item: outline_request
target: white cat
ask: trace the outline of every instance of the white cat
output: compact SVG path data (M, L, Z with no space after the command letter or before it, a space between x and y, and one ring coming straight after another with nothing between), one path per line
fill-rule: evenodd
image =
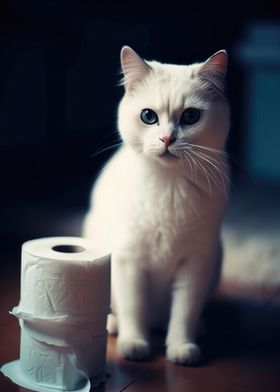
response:
M124 79L125 94L120 103L118 115L119 132L123 140L123 145L105 167L93 190L90 209L85 221L84 236L90 238L103 254L112 252L112 305L113 313L109 322L109 332L118 332L118 348L121 355L132 360L144 359L150 354L149 329L155 326L168 325L166 342L167 356L171 361L182 364L192 364L200 358L200 350L196 342L196 332L202 308L210 292L218 282L221 263L220 224L227 201L228 177L226 155L223 151L229 127L229 110L223 91L224 81L227 65L226 51L219 51L205 62L186 66L164 64L153 61L145 61L126 45L121 52L121 60Z

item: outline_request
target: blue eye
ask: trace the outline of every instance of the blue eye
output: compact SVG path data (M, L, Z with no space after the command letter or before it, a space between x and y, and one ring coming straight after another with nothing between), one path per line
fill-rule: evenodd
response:
M195 108L188 108L182 113L180 121L180 124L185 125L191 125L199 121L200 117L200 110Z
M156 112L151 109L143 109L140 116L141 120L146 124L151 125L157 123L158 123L158 117L156 113Z

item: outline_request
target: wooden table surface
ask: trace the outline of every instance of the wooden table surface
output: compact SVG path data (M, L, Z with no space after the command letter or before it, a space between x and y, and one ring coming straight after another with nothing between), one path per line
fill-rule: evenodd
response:
M153 335L154 356L150 361L143 363L132 362L121 359L116 352L116 338L110 336L108 340L107 371L110 375L107 383L93 389L97 392L118 392L126 390L130 392L149 391L204 392L280 392L280 314L279 295L253 293L233 294L233 290L226 289L205 311L206 333L201 342L205 357L204 362L195 367L185 367L172 364L165 360L163 346L164 336L160 333ZM19 302L19 265L7 265L2 272L0 295L1 304L0 365L18 358L19 350L19 327L16 319L8 314L9 310ZM0 374L0 392L28 391L27 389L19 387Z

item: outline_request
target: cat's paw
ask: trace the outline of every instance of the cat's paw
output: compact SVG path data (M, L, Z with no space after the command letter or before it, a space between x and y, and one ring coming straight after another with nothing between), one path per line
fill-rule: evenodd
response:
M191 365L197 363L200 359L201 355L201 351L198 345L197 345L193 343L184 343L182 344L172 344L167 347L167 358L171 361L178 364L185 365Z
M109 334L113 334L114 335L118 333L118 325L117 316L115 315L116 314L110 313L107 319L107 329Z
M150 355L150 346L149 344L146 340L138 338L140 339L134 338L136 339L119 339L118 342L118 351L120 355L127 359L132 360L138 361L147 359Z

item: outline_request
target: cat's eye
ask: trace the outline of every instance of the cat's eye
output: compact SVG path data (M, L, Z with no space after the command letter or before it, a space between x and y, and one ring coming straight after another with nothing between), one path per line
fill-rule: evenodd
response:
M146 124L151 125L157 123L158 123L158 117L156 112L151 109L146 109L148 108L144 109L143 109L140 116L141 120Z
M191 125L199 121L200 117L200 110L195 108L188 108L182 113L180 121L180 124L185 125Z

